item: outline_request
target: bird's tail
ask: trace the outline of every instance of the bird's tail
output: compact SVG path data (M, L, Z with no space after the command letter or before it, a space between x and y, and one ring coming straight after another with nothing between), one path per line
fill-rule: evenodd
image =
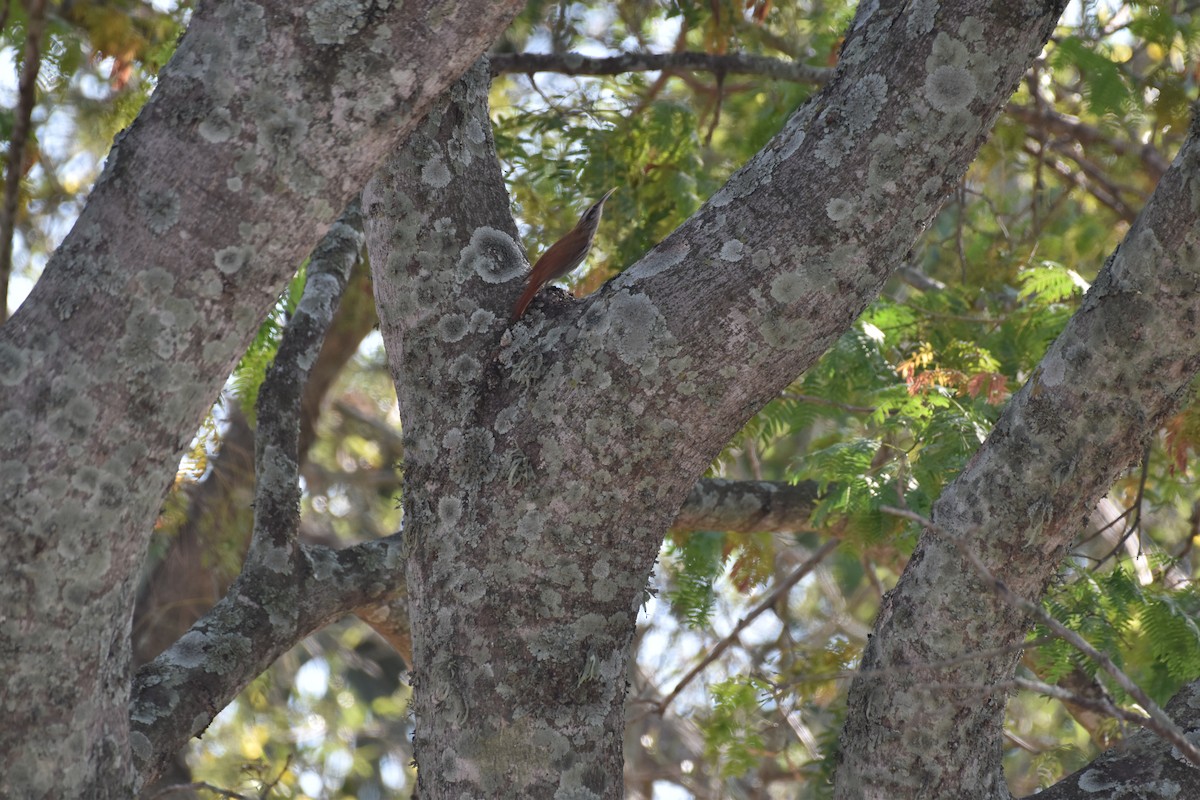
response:
M511 318L511 322L516 322L522 317L531 301L536 295L541 286L531 280L514 306Z

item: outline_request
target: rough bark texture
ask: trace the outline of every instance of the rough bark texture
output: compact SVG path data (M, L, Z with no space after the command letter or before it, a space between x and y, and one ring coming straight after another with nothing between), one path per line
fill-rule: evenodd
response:
M1177 407L1200 364L1200 144L1194 129L1150 201L1086 295L1081 306L1028 381L1015 396L980 451L934 505L934 522L962 539L1011 590L1036 602L1055 573L1088 513L1119 473L1140 458L1147 439ZM905 667L1017 644L1027 631L1027 619L983 588L950 543L928 535L921 540L897 588L886 597L861 666L884 674L856 680L850 692L838 780L839 798L1007 798L1001 766L1000 737L1004 697L996 692L984 696L976 689L1010 677L1019 653L992 659L967 660L938 672L932 688L927 673L915 674Z
M1105 752L1090 764L1036 795L1039 800L1154 800L1171 800L1200 797L1200 771L1179 756L1179 752L1150 731L1139 729L1122 741L1121 745ZM1200 729L1200 682L1194 682L1178 693L1164 708L1167 713L1185 732Z
M737 481L718 479L703 479L695 483L671 525L672 530L683 531L710 530L745 533L761 531L798 530L808 522L819 494L816 481L804 481L797 484L763 481Z
M753 412L817 358L869 302L963 173L995 115L1050 31L1062 3L878 2L863 4L831 83L690 221L616 281L581 302L547 294L517 326L506 321L525 264L490 141L482 64L450 94L375 181L368 196L378 301L406 427L406 575L411 589L421 796L620 797L624 683L634 618L663 532L702 469ZM303 9L238 1L203 7L139 122L121 139L90 205L31 297L0 335L0 526L6 550L0 577L0 672L3 676L0 795L128 797L135 784L130 738L146 778L288 645L341 613L394 591L401 546L393 539L340 552L298 547L283 527L263 539L248 570L211 614L139 675L131 713L128 709L128 624L133 582L167 478L201 415L285 279L379 157L411 129L446 81L475 57L517 4L477 3L413 22L427 7L339 17L331 0ZM1037 598L1068 546L1073 527L1170 409L1199 364L1195 339L1200 310L1200 151L1192 138L1068 329L1008 411L986 447L935 507L937 523L969 539L990 566L1024 596ZM982 590L944 544L926 539L884 608L864 664L893 670L855 683L838 786L842 797L1001 797L998 699L955 688L1003 679L1015 658L963 663L941 675L939 695L906 674L904 667L1019 641L1025 621ZM1073 784L1089 792L1138 766L1113 754ZM1160 746L1145 785L1186 787ZM292 489L278 481L279 521L291 517ZM1190 720L1194 686L1172 707Z
M505 322L524 266L488 138L482 83L465 82L366 190L367 229L383 331L405 422L405 518L415 662L416 750L423 796L619 797L623 685L633 624L663 533L696 479L746 419L815 360L877 294L889 271L929 222L948 189L958 182L999 110L1051 30L1062 3L874 3L858 17L831 83L694 217L616 281L578 303L547 292L518 325Z
M252 528L252 500L254 489L254 431L240 409L233 407L220 440L220 450L209 462L210 471L182 497L185 517L176 528L168 530L169 541L165 552L140 587L133 622L133 654L135 667L140 667L167 648L223 596L236 576L228 563L220 563L214 553L236 553L240 558L248 547ZM368 267L362 259L351 273L350 281L304 389L301 404L300 455L302 465L313 438L324 401L335 379L377 322Z
M460 82L363 192L380 317L405 425L405 536L415 672L413 706L418 721L414 741L422 798L487 797L617 796L620 792L623 683L619 690L614 679L625 674L624 649L608 641L606 602L629 606L629 593L610 590L616 581L642 578L628 571L608 577L604 603L573 590L596 578L574 573L554 542L538 542L546 516L532 508L524 531L508 531L507 495L496 495L497 487L528 481L527 467L516 457L502 463L493 432L505 410L490 403L501 370L495 357L506 316L488 309L500 295L510 304L516 293L499 291L497 285L519 275L524 264L492 140L486 102L488 74L482 62ZM583 628L594 631L595 640L587 643L579 637Z
M5 556L0 572L0 672L5 678L0 735L0 794L32 798L50 796L129 797L134 776L129 740L129 622L136 577L155 514L184 446L286 279L380 160L423 115L430 101L485 48L521 4L515 0L462 3L452 12L425 4L398 4L386 12L370 4L230 1L202 5L137 122L119 137L86 209L32 293L0 333L0 524Z
M154 779L184 740L206 728L214 714L292 643L362 602L377 599L393 588L400 547L395 538L335 552L323 547L304 547L297 542L300 514L299 464L302 396L350 274L362 248L361 216L357 198L316 248L310 260L304 294L286 326L273 364L269 367L257 397L258 430L255 439L254 530L242 573L225 598L171 647L138 673L131 710L133 754L143 780Z

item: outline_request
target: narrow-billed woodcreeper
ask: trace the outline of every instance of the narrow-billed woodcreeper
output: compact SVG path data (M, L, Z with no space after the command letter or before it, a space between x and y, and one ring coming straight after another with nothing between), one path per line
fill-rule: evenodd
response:
M563 277L582 263L588 255L601 218L604 203L617 188L613 187L583 213L577 224L566 234L547 249L536 262L529 276L526 288L513 308L512 321L520 319L535 295L547 282Z

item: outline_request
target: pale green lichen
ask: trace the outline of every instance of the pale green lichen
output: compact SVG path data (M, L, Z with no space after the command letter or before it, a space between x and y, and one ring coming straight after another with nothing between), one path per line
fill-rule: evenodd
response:
M236 128L232 120L231 114L228 108L221 107L210 110L209 114L199 125L197 129L201 137L206 141L212 144L221 144L232 138L236 132Z
M138 759L144 762L148 761L151 757L153 748L149 739L145 734L140 731L134 731L129 734L129 740L132 751Z
M978 43L982 41L985 29L982 21L978 18L974 16L968 16L963 19L958 32L960 37L967 42Z
M847 93L846 100L842 105L847 125L852 135L857 135L874 125L886 102L887 92L887 83L885 78L877 73L865 76Z
M804 142L806 138L806 133L802 130L795 130L787 133L786 137L782 141L782 146L779 151L779 159L785 159L791 158Z
M925 62L925 68L928 73L934 72L938 67L943 66L966 68L971 60L970 52L964 44L943 31L939 33L935 39L929 55Z
M493 428L498 434L503 435L507 433L511 430L519 412L519 407L515 404L506 407L498 413L493 424Z
M342 45L364 28L368 21L368 14L373 4L370 0L319 0L306 14L309 32L314 42L320 45Z
M466 123L464 129L467 139L476 145L480 145L484 143L486 139L486 133L479 119L471 118Z
M686 258L690 251L690 246L682 243L673 243L671 244L658 246L643 258L631 269L626 272L630 279L642 280L655 276L681 263Z
M456 382L467 384L473 384L478 378L481 373L481 369L478 360L472 356L464 353L454 360L449 369L449 377Z
M118 350L132 359L134 367L139 370L147 370L153 366L150 362L157 360L159 344L158 338L163 334L163 327L159 316L152 311L145 309L139 309L130 313L125 322L125 334L117 341Z
M604 342L614 350L620 359L629 365L644 361L650 355L655 334L664 324L662 317L654 303L644 295L621 292L611 300L607 322L608 333Z
M838 134L824 136L813 150L813 155L829 167L835 169L840 166L844 152L854 143L840 132Z
M453 452L462 447L464 439L463 431L459 428L455 427L448 430L443 436L441 444L444 449Z
M889 192L889 187L894 190L897 181L901 179L908 161L908 155L904 149L898 145L894 138L884 134L879 134L869 144L871 159L868 165L868 181L871 186L885 192Z
M27 375L29 359L26 351L6 342L0 342L0 385L9 386L17 386L24 382Z
M469 325L470 331L476 333L482 333L488 330L497 319L497 316L489 310L483 309L476 309L471 315Z
M99 415L99 407L85 396L77 395L69 400L62 408L51 415L49 419L51 428L65 435L80 437L87 435Z
M155 190L143 189L137 195L138 205L144 216L147 225L152 232L157 235L164 235L179 221L180 201L178 194L172 190Z
M741 260L745 253L745 245L739 240L734 239L725 242L720 249L719 255L722 260L729 262L737 262Z
M1091 793L1097 793L1102 792L1107 793L1121 785L1120 782L1102 776L1101 771L1097 769L1089 769L1081 773L1077 780L1076 784L1080 790Z
M470 428L463 437L463 452L460 460L455 466L454 474L461 480L468 480L479 483L485 483L495 478L499 472L500 463L495 454L495 438L491 431L485 428Z
M441 317L437 324L438 333L442 341L449 343L460 341L467 334L469 327L466 317L457 313L450 313Z
M234 275L248 263L254 250L249 247L229 246L214 252L214 263L220 272L227 275Z
M828 217L835 222L839 222L851 216L854 211L854 205L849 201L843 198L832 198L826 205L825 209Z
M206 647L209 641L209 636L192 629L179 638L173 646L160 657L168 663L188 669L193 669L200 666L204 661Z
M265 154L275 163L285 166L289 170L288 177L290 183L304 182L305 177L309 179L303 188L316 189L319 182L305 173L309 171L305 162L296 159L300 145L307 135L309 121L303 114L303 107L283 103L273 95L264 96L260 94L252 96L249 104L257 122L256 133L256 145L258 152Z
M541 617L549 619L558 619L563 616L562 597L561 592L552 588L547 587L542 589L538 596L540 608L536 609L535 613Z
M456 525L461 517L463 507L460 498L445 496L438 500L438 517L442 524L446 526L452 526Z
M801 271L795 270L778 274L772 281L770 292L771 297L781 303L790 304L800 299L809 287L804 275Z
M457 269L458 274L473 273L489 284L497 284L505 282L520 275L525 260L518 245L506 233L487 226L481 226L474 231L468 244L460 253Z
M174 274L160 267L152 267L138 273L138 282L148 291L154 293L164 293L172 290L176 279Z
M421 181L434 189L443 189L450 183L452 176L443 158L438 154L433 154L425 163L421 171Z
M389 71L389 75L392 79L393 83L393 88L396 94L401 97L407 97L411 95L416 85L416 74L413 69L405 67L394 67Z
M962 110L976 97L977 87L974 76L965 68L947 65L941 65L929 74L925 83L925 98L934 109L944 113Z
M916 0L908 14L907 25L907 32L911 35L918 36L927 34L934 29L935 17L939 7L937 0Z
M25 485L29 478L29 470L23 463L16 461L0 462L0 489L4 489L0 496L9 497L15 496Z
M772 347L781 350L792 351L809 344L811 334L811 326L804 320L784 320L776 318L771 318L764 321L760 329L760 333L764 341Z

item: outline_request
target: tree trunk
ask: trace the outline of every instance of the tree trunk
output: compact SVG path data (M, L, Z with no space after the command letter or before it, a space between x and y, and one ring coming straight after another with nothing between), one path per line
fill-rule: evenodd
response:
M869 303L966 169L997 113L1051 31L1062 4L1026 4L1019 10L979 2L910 10L894 3L859 12L834 79L696 215L625 274L583 301L571 302L550 289L516 325L507 322L524 264L488 133L483 66L466 78L370 184L364 195L380 319L405 424L405 524L415 663L416 753L423 796L620 797L625 674L634 622L663 534L687 493L724 444L764 402L808 367Z
M130 620L136 580L156 514L187 442L283 285L350 197L423 115L433 99L483 51L521 5L517 1L463 3L456 14L430 14L403 3L385 13L337 19L328 3L234 2L202 4L139 119L119 137L86 207L25 303L0 331L0 527L6 555L0 570L0 673L5 676L5 724L0 730L0 794L18 797L130 797L135 777L129 734Z

